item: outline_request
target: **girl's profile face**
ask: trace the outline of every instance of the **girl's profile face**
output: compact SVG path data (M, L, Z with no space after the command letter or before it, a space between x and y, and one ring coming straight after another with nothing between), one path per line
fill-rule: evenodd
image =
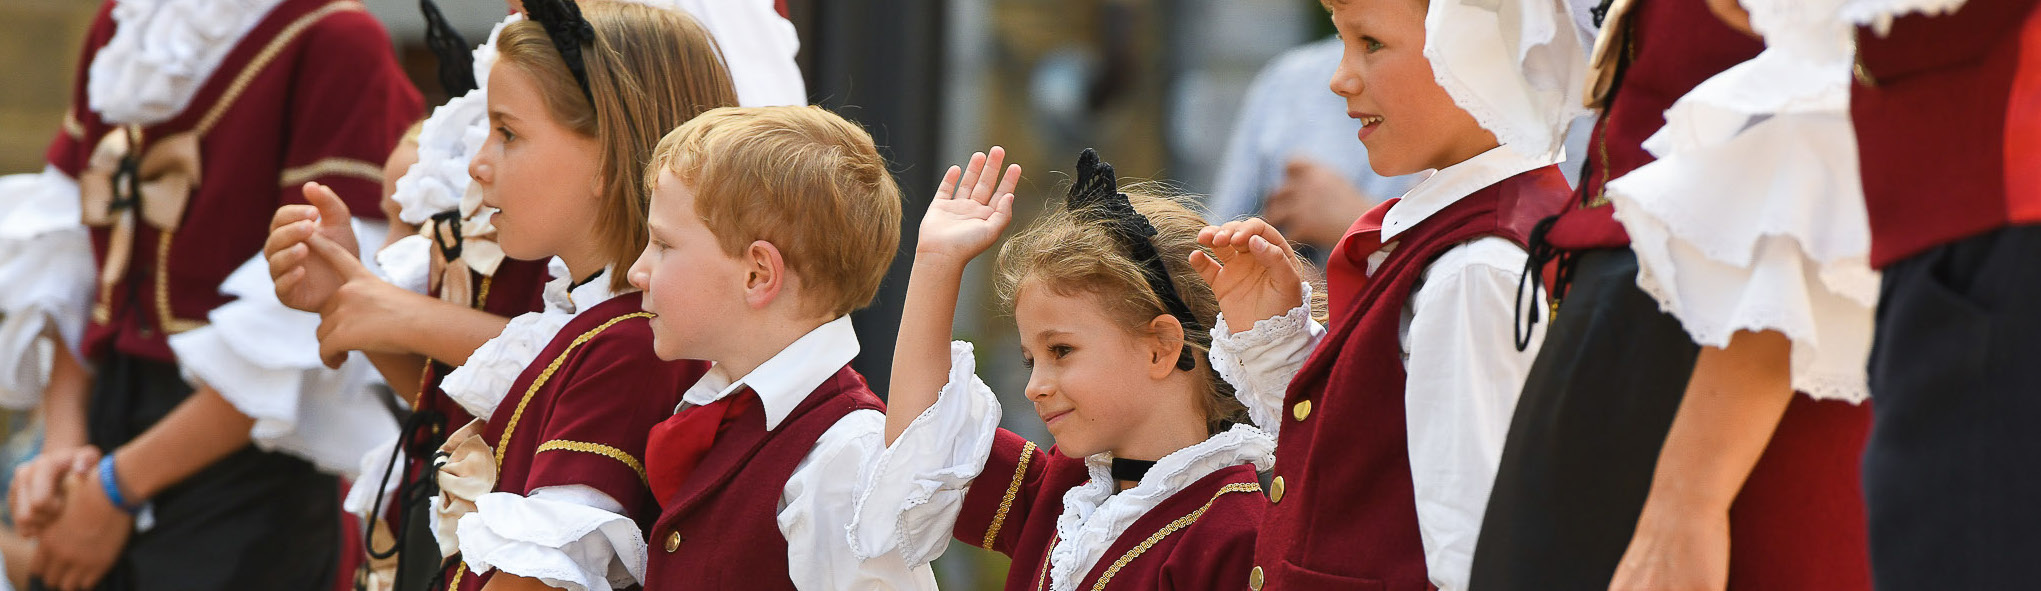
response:
M1167 430L1187 406L1196 403L1167 383L1175 357L1158 361L1157 355L1165 348L1157 337L1144 335L1108 313L1099 301L1100 296L1088 293L1062 294L1037 284L1023 285L1015 300L1015 316L1030 377L1025 392L1064 455L1079 458L1102 452L1127 450L1132 443ZM1166 363L1159 375L1150 369Z
M498 241L507 256L524 260L536 260L554 256L590 241L589 230L595 227L600 200L599 145L596 138L577 133L554 120L533 77L517 66L499 61L492 70L488 82L488 118L492 128L489 137L470 164L469 173L481 191L483 204L499 210L490 221L498 231Z
M1422 0L1329 0L1325 1L1344 47L1343 57L1329 84L1331 91L1346 99L1349 116L1361 120L1364 125L1357 138L1366 145L1372 170L1383 176L1402 175L1454 165L1495 147L1498 141L1455 102L1437 82L1429 60L1424 56L1426 3Z

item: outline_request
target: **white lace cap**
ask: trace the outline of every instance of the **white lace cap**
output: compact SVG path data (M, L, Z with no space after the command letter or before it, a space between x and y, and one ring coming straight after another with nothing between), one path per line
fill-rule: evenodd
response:
M1588 42L1574 14L1575 3L1568 0L1432 0L1425 21L1426 42L1423 53L1430 61L1437 81L1462 109L1468 112L1503 145L1527 156L1555 162L1563 160L1565 133L1572 120L1586 113L1581 105L1586 73L1586 49Z

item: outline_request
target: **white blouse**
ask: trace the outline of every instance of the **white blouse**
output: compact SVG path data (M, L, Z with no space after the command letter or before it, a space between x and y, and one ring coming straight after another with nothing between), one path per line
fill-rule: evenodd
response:
M976 376L972 344L956 340L951 347L950 377L932 406L915 418L894 443L882 453L857 490L855 515L846 531L851 549L861 557L897 552L910 564L923 565L942 555L971 485L984 469L997 431L1002 411L995 394ZM1161 458L1136 486L1119 492L1110 473L1111 454L1101 452L1085 459L1092 480L1064 494L1064 509L1057 517L1057 540L1049 555L1050 589L1071 591L1090 573L1121 533L1149 511L1193 483L1221 469L1248 463L1263 471L1273 466L1274 437L1250 425L1240 425Z
M0 291L0 361L0 407L24 411L39 405L47 382L53 347L68 347L74 358L83 359L79 352L96 284L96 265L89 231L80 221L81 204L77 181L51 165L41 173L0 176L0 220L0 283L9 287Z
M1517 398L1545 335L1545 324L1533 325L1530 346L1521 352L1514 347L1512 329L1516 289L1528 254L1505 238L1490 236L1453 246L1426 266L1403 312L1398 334L1406 373L1405 416L1417 516L1431 582L1446 591L1466 589L1473 552ZM1213 329L1212 363L1258 423L1274 434L1280 429L1284 395L1290 382L1325 335L1325 329L1309 317L1309 284L1299 305L1281 316L1257 320L1251 329L1232 335L1222 313ZM1386 213L1382 233L1385 247L1368 258L1371 275L1394 249L1393 238L1465 196L1523 172L1550 164L1501 147L1432 174Z

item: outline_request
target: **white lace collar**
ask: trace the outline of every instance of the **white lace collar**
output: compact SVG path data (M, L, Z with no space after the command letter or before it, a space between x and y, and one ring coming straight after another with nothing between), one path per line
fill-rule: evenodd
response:
M90 107L109 123L150 125L171 119L184 111L228 55L282 0L119 0L110 11L116 25L113 37L96 53L88 71L87 91Z
M1572 120L1587 113L1581 102L1586 82L1588 36L1584 35L1572 13L1578 0L1435 0L1430 2L1425 21L1426 40L1423 52L1433 66L1435 78L1460 107L1470 113L1483 128L1493 132L1499 142L1523 154L1556 162L1562 159L1566 131Z
M1064 494L1064 509L1057 522L1057 541L1049 555L1050 588L1056 591L1071 591L1095 568L1122 533L1149 511L1188 486L1218 470L1251 462L1258 471L1272 468L1275 439L1254 426L1236 425L1231 429L1161 458L1135 486L1114 495L1115 482L1110 473L1111 454L1105 452L1085 458L1090 481Z
M510 387L556 337L560 331L582 311L634 290L611 291L608 278L615 269L608 269L582 285L571 287L573 280L564 263L555 257L548 266L553 280L546 283L544 295L546 305L543 311L526 313L512 319L499 334L476 349L464 364L448 374L441 384L441 390L476 418L488 419L508 393Z

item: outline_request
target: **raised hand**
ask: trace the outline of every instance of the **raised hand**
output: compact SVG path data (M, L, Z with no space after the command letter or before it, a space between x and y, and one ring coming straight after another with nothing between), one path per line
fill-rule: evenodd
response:
M357 255L322 235L313 235L305 244L315 259L330 268L339 281L324 300L325 305L317 310L321 315L321 323L317 332L322 360L327 367L337 369L345 360L349 351L403 352L392 348L390 331L403 329L406 323L401 314L415 309L415 294L386 282L375 276L358 260Z
M1002 176L999 171L1005 155L1003 148L995 146L986 153L975 153L965 168L952 166L946 173L921 223L917 248L917 260L937 259L961 265L991 247L1012 218L1013 192L1022 172L1018 164L1008 166Z
M306 242L314 235L323 236L357 258L360 250L350 223L351 216L348 207L329 187L308 181L302 189L309 205L297 204L280 207L273 217L270 234L264 246L277 296L284 305L303 311L316 312L326 307L326 301L344 280L333 266L320 257L313 257Z
M1262 219L1256 218L1204 228L1199 234L1199 242L1212 252L1194 251L1188 261L1215 292L1230 329L1235 334L1249 329L1257 321L1282 315L1302 303L1302 278L1295 255L1288 243L1277 230Z

